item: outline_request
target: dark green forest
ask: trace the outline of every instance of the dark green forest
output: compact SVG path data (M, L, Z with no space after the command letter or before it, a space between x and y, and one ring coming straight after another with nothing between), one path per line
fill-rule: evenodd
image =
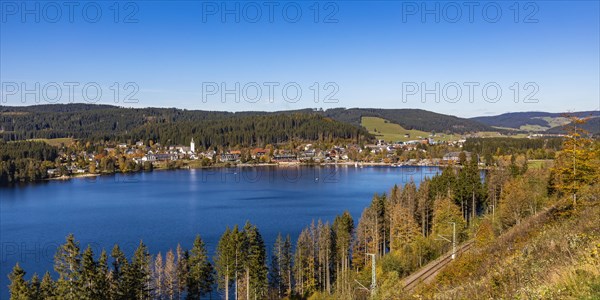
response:
M320 141L332 141L342 139L358 142L372 138L364 128L333 120L311 111L270 113L262 112L243 112L239 113L200 111L193 111L165 108L150 108L138 109L99 105L70 104L68 105L48 105L24 107L4 107L0 109L0 131L3 139L9 141L38 138L57 138L68 137L96 141L152 140L166 145L188 143L191 136L201 138L201 145L206 147L240 145L249 146L260 144L279 143L295 140Z
M190 110L170 108L125 108L106 105L78 104L57 104L22 107L0 107L0 132L4 140L17 140L37 138L59 138L63 137L109 139L134 132L156 131L152 126L162 126L174 124L195 124L196 128L211 126L212 134L229 133L229 126L234 126L240 121L245 123L242 129L249 130L255 125L248 122L256 122L258 116L275 119L265 121L275 125L280 122L287 126L283 129L293 131L284 133L278 133L271 137L269 132L255 132L261 136L254 139L267 139L274 142L292 138L312 139L325 138L356 138L357 133L367 136L365 131L354 129L352 133L348 133L350 126L359 127L362 116L371 116L380 117L401 125L405 128L436 132L462 133L491 130L489 126L475 121L416 109L343 109L315 110L309 109L280 112L225 112ZM246 137L229 137L227 143L242 143L253 139ZM296 126L299 116L303 116L314 124L307 125L305 121L301 121L301 126ZM283 118L296 118L288 123L282 121ZM219 121L220 128L215 128L213 121ZM324 128L319 133L315 128ZM257 124L257 128L261 128L261 124Z
M9 183L19 181L37 181L47 177L46 170L53 165L54 160L58 157L58 149L43 142L30 141L6 142L0 140L0 183Z
M149 124L133 129L130 134L121 134L121 140L152 140L157 141L164 145L173 144L183 144L188 142L190 137L194 137L197 143L206 148L218 146L250 146L282 143L292 141L323 141L332 142L338 140L344 140L359 143L369 140L372 136L364 129L359 127L329 119L316 114L298 113L291 114L271 114L259 116L247 116L236 118L229 118L195 122L187 121L175 123L159 124Z
M526 154L529 159L553 159L556 151L560 150L562 144L564 140L563 138L537 138L533 139L525 138L518 138L501 137L497 138L468 138L462 147L466 151L477 153L483 158L488 158L492 156L522 154Z

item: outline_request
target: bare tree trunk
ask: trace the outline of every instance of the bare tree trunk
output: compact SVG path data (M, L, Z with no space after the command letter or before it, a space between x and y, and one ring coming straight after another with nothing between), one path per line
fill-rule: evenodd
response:
M329 250L330 252L329 246L327 250L326 267L326 287L328 294L331 294L330 285L330 264L329 259L330 255Z
M229 300L229 283L228 266L227 269L225 276L225 299L228 300Z
M292 281L291 264L288 268L288 296L292 297L291 296L292 292Z
M476 215L476 211L475 196L474 190L473 189L472 198L472 220L474 220Z
M379 238L379 230L378 217L378 213L377 208L379 207L376 207L375 216L375 222L374 226L375 230L375 245L374 254L378 256L379 254L380 243Z
M249 300L250 298L250 288L249 273L249 269L250 268L246 267L246 299Z

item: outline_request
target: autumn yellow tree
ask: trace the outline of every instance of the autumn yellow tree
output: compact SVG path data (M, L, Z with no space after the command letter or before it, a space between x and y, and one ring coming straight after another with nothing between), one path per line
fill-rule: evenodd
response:
M561 151L557 153L555 164L552 170L552 186L560 195L571 195L575 204L579 189L592 183L597 182L600 178L600 150L598 146L598 142L594 142L589 136L589 133L583 129L581 125L585 123L586 119L572 118L571 127L568 137L564 140Z
M404 207L400 203L396 203L391 207L390 214L390 250L392 251L401 250L405 246L410 245L420 234L419 227L408 208Z

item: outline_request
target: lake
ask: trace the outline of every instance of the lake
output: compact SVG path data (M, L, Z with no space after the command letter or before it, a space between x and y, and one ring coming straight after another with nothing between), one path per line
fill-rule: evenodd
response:
M1 298L7 298L8 275L17 261L27 272L27 279L35 272L39 274L52 269L56 247L64 242L66 235L73 233L83 249L90 243L97 254L103 248L109 252L117 242L130 258L141 239L153 254L175 248L179 242L185 250L191 248L195 235L200 234L206 242L211 258L220 236L227 226L242 225L248 220L257 225L270 251L278 233L289 234L295 242L301 230L313 220L333 221L336 215L348 209L357 223L363 209L369 204L374 193L388 193L394 184L404 184L412 179L418 184L423 178L432 176L440 170L434 167L371 167L357 168L353 166L297 167L274 167L174 170L67 180L0 188Z

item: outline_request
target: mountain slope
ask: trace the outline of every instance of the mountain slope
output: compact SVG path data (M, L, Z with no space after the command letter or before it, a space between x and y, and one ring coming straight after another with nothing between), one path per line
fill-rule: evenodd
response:
M327 116L340 121L360 125L362 117L378 117L399 125L408 130L418 130L428 132L463 133L483 131L499 131L478 121L447 115L432 112L419 109L383 109L361 108L350 108L352 109L339 108L335 109L328 109L322 113Z
M124 140L151 139L165 144L178 143L187 143L190 136L197 136L205 147L244 144L249 146L255 143L277 143L292 140L322 140L351 139L355 141L372 138L370 134L362 127L333 120L311 110L288 112L242 112L236 113L177 109L173 108L126 108L104 105L75 104L65 105L44 105L24 107L0 107L0 136L5 140L18 140L40 138L59 138L68 137L126 141Z
M416 292L420 298L431 299L598 299L600 295L600 219L596 217L600 212L600 204L592 196L599 191L600 185L594 185L589 192L584 204L573 210L572 201L568 199L550 208L530 217L493 240L478 238L474 249L467 255L462 256L450 264L437 276L435 281Z
M600 117L589 118L584 124L578 125L582 128L590 133L594 134L595 135L600 135ZM548 133L565 133L569 131L570 124L569 124L561 126L552 128L546 131Z
M523 112L507 113L495 116L476 117L470 119L472 120L480 122L490 126L516 129L528 131L545 131L566 125L570 123L568 117L572 116L580 118L590 117L595 118L600 117L600 111L580 111L582 112L564 113L532 112Z

